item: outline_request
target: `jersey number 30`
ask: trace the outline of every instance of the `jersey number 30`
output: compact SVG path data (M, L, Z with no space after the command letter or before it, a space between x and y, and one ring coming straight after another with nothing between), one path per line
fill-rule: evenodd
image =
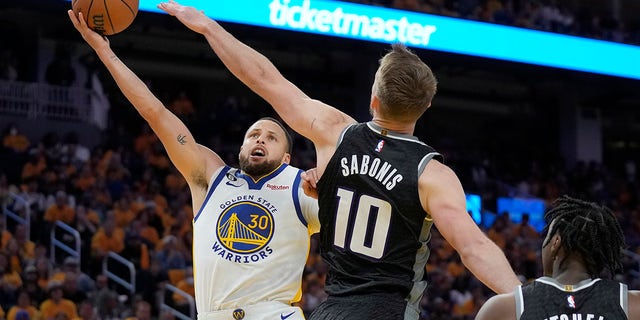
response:
M339 199L335 222L334 245L361 254L377 259L381 258L383 255L389 230L392 210L390 203L384 200L366 195L361 196L358 200L357 206L352 204L354 192L340 188L336 191ZM370 225L371 215L374 211L376 208L377 215L372 229ZM356 218L352 220L353 226L349 228L350 217L354 213ZM345 241L350 238L349 246L345 248ZM349 229L353 231L349 238L347 233ZM372 233L367 240L367 232Z

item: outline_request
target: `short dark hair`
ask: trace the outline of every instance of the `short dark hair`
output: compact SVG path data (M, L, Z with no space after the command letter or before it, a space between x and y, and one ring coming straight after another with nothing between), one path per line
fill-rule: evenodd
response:
M287 140L287 152L292 155L293 144L293 140L291 135L284 125L278 120L272 117L263 117L258 120L259 121L264 120L271 121L277 124L283 131Z
M544 217L546 224L545 230L549 235L543 247L549 244L550 239L556 234L560 235L562 248L569 254L576 254L581 256L587 270L592 277L602 276L603 271L608 270L611 276L617 271L622 270L622 260L623 250L626 246L622 230L614 214L607 208L598 204L577 199L565 195L557 199L547 211ZM556 222L551 226L552 221Z

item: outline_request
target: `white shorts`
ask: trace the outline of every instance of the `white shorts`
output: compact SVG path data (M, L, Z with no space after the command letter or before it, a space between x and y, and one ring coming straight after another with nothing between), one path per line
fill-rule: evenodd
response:
M198 312L197 316L197 320L305 320L304 314L299 307L294 307L280 302L270 301L268 302L262 302L233 309L227 309L211 312Z

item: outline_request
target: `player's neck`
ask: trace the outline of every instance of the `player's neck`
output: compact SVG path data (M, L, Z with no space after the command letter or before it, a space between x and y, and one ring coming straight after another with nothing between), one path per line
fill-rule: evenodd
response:
M553 278L561 284L570 285L576 284L584 280L592 278L591 276L581 262L569 259L564 264L563 269L556 268L553 273Z
M410 123L394 121L380 118L376 116L371 121L382 128L392 132L409 135L413 135L415 128L415 123Z

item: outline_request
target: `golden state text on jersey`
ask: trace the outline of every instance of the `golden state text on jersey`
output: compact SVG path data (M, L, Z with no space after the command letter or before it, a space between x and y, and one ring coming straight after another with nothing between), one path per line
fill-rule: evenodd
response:
M317 201L306 196L301 187L300 169L284 164L260 179L254 180L237 169L225 166L211 176L205 201L193 219L193 247L194 281L198 314L226 309L234 309L262 301L279 301L287 305L300 299L302 274L309 249L309 235L319 230Z

